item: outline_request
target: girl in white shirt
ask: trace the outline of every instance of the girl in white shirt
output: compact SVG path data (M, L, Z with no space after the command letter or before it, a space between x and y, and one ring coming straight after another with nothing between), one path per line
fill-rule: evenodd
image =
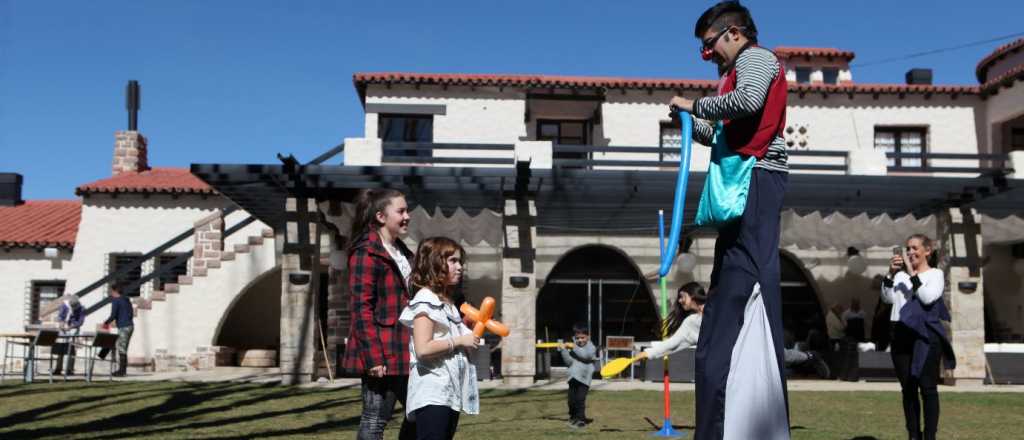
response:
M670 315L663 325L664 334L672 333L671 337L663 341L654 341L651 347L647 348L640 354L640 358L660 358L690 347L696 346L699 335L704 306L707 296L703 287L698 282L690 282L679 288L677 292L677 300Z
M907 316L920 310L916 306L903 310L910 303L917 300L926 307L941 300L944 288L944 273L933 266L935 257L933 240L922 234L915 234L907 239L905 250L908 262L900 255L895 255L891 258L890 269L881 289L881 300L893 305L890 317L892 327L892 343L891 354L895 370L902 389L902 397L906 426L910 439L935 439L939 414L939 402L937 388L939 377L939 358L943 352L941 325L931 326L914 324L923 321L920 316ZM922 434L919 420L922 407L924 414L924 430Z
M410 343L411 361L406 408L407 416L416 423L416 438L422 440L452 439L456 431L460 411L469 414L479 414L479 395L477 387L475 367L469 361L466 351L477 349L482 343L462 321L461 316L452 301L452 295L462 276L465 251L454 241L444 237L434 237L423 241L417 250L410 282L418 291L399 317L400 323L413 329Z

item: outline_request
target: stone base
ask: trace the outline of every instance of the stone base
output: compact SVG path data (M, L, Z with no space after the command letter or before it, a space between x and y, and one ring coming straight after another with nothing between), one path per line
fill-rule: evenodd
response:
M534 385L534 376L513 376L505 375L502 380L504 385L509 387L518 388L523 388L530 387Z
M292 385L307 384L312 382L312 373L299 373L295 374L281 374L281 385Z

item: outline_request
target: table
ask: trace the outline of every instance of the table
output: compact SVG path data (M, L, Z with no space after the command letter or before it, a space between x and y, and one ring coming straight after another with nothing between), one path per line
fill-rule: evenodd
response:
M32 358L34 357L34 339L37 333L17 332L10 332L8 333L0 333L0 339L4 339L4 355L3 362L6 364L8 357L7 348L8 346L7 341L12 339L19 340L18 342L25 343L27 347L28 353L27 357ZM23 365L23 381L30 384L34 378L34 362L29 362Z

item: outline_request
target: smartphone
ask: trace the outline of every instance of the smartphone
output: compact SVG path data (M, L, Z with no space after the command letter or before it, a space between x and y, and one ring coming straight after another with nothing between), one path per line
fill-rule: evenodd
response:
M904 248L899 246L895 246L892 250L894 256L901 256L903 263L903 270L906 270L906 266L908 263L907 256Z

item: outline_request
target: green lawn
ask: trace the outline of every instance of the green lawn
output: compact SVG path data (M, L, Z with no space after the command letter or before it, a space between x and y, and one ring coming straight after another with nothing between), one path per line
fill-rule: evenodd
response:
M330 390L235 383L190 384L186 383L85 383L0 385L0 439L45 438L119 439L124 438L270 438L339 439L354 438L359 419L360 401L357 389ZM565 391L529 391L483 390L481 416L462 416L458 438L473 439L599 438L604 439L645 438L653 428L646 418L660 424L661 394L653 391L592 392L588 398L588 415L596 419L588 428L577 430L566 426ZM904 439L898 392L795 392L790 395L794 439ZM983 439L1024 438L1024 394L998 393L942 393L941 439ZM692 438L693 393L681 392L672 394L674 421ZM392 428L386 438L394 438L398 433Z

